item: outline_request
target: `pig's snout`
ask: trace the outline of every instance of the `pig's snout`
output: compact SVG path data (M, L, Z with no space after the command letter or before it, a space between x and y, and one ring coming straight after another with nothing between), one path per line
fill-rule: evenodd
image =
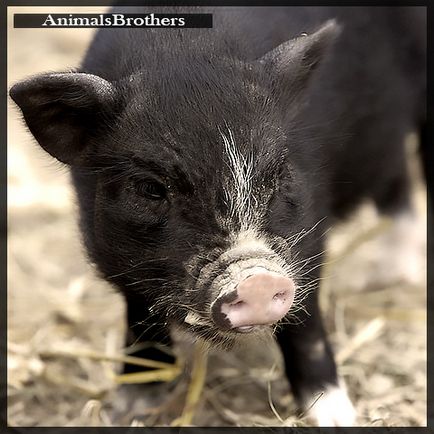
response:
M217 326L228 329L229 328L239 331L249 331L253 326L273 324L284 317L292 305L294 298L294 283L291 279L272 272L261 272L252 275L242 280L232 292L218 297L213 307L213 319Z

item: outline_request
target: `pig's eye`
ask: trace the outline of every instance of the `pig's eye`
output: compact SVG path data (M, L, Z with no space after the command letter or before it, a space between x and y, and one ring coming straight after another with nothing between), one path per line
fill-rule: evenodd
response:
M141 180L135 182L135 189L137 194L150 200L162 200L166 198L166 190L163 184L153 181Z

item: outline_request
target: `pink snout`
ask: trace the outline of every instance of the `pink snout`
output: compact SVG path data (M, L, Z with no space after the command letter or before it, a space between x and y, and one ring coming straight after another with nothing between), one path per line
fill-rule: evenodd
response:
M214 312L214 317L224 318L226 325L232 328L236 328L242 331L248 331L252 326L261 325L272 324L278 321L284 317L292 305L294 298L294 284L292 279L270 272L262 272L250 276L239 283L235 291L228 295L224 296L224 302L219 304L219 312Z

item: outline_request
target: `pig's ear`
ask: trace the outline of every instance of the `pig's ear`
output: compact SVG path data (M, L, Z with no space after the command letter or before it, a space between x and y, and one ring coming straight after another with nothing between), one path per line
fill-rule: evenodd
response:
M29 129L43 149L63 163L70 164L79 164L89 138L98 130L99 125L113 110L116 99L114 86L103 78L90 74L89 73L53 73L40 75L17 83L10 90L10 96L20 108Z
M309 35L304 35L285 42L263 56L258 61L265 66L271 77L275 77L278 91L284 94L286 90L295 97L297 93L306 87L310 78L325 56L329 47L334 41L341 31L341 27L333 19L327 21L315 32Z

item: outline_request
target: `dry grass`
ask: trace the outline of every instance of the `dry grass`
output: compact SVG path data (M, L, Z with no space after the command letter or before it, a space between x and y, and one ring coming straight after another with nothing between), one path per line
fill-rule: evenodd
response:
M123 300L105 283L96 278L92 269L85 261L75 222L75 209L66 173L40 151L21 126L15 109L11 108L8 145L9 187L8 394L8 417L10 425L22 426L177 425L181 414L186 414L185 397L189 382L184 374L176 384L156 386L117 385L125 325ZM321 295L327 323L340 367L358 411L360 424L367 426L420 426L426 424L426 301L423 259L418 279L410 285L383 262L388 255L381 242L387 230L368 203L349 223L333 231L330 240L330 255ZM230 353L210 352L205 387L198 402L190 403L195 410L191 424L199 426L305 426L309 419L297 417L287 382L283 379L281 357L274 343L256 345L252 342ZM76 65L91 34L80 30L44 30L10 29L9 66L10 83L26 75L46 70L59 70ZM421 219L418 229L423 233L425 226L424 188L416 183L415 198ZM189 340L180 336L180 347L191 353ZM195 368L203 375L203 363Z

